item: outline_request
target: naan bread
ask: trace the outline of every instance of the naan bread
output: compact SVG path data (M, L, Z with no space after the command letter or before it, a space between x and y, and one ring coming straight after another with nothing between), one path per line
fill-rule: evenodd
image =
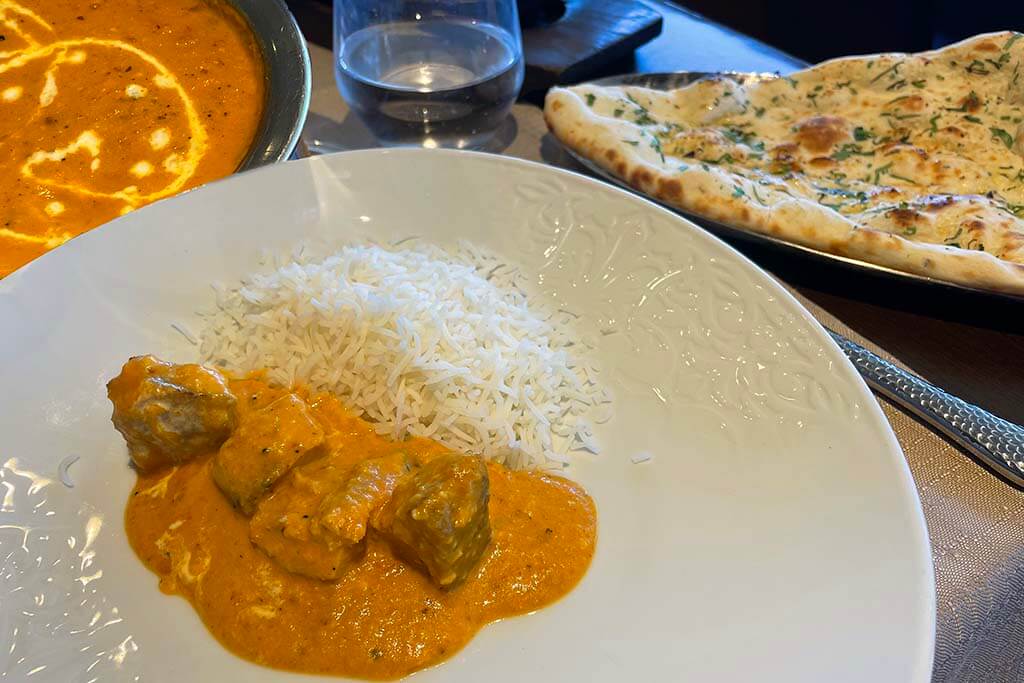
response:
M709 78L674 91L584 85L548 92L544 116L553 134L566 145L642 191L672 205L703 216L840 255L964 285L1024 295L1024 35L1006 32L978 36L935 52L835 59L786 77L769 78L742 85L726 77Z

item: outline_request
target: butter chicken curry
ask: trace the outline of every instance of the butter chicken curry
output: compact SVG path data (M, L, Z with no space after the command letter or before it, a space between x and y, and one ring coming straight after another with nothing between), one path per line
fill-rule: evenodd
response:
M132 358L108 385L115 427L124 435L139 477L126 509L126 531L136 553L160 578L161 590L186 596L213 634L231 651L264 665L298 671L379 679L396 678L446 659L466 644L481 627L494 620L539 609L569 592L590 564L596 537L596 510L583 488L565 479L539 472L515 471L477 457L455 454L434 441L417 438L396 442L376 434L371 424L349 414L333 396L272 387L259 376L235 379L200 365L172 365L147 356Z
M262 59L245 22L222 0L0 0L0 277L76 235L137 207L234 172L252 143L263 110L264 92Z

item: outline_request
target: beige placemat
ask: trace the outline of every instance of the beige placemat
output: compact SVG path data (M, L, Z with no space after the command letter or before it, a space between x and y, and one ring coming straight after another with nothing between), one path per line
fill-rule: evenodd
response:
M998 480L953 445L883 398L880 403L903 449L919 493L930 536L937 588L937 641L933 681L945 683L955 681L1024 681L1024 516L1024 493ZM914 371L809 300L793 292L821 323L909 370Z
M931 539L937 587L937 639L934 683L1011 681L1024 680L1024 494L997 479L948 442L886 400L879 401L905 453L920 496ZM374 145L372 136L348 110L335 88L331 52L312 46L313 91L311 116L304 132L304 141L313 153L370 147ZM539 108L517 103L505 134L509 142L500 153L580 170L548 136ZM793 293L823 325L852 339L885 358L913 371L797 292Z

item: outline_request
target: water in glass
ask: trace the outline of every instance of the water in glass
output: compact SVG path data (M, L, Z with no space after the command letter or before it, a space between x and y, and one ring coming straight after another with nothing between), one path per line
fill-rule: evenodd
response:
M383 144L456 147L464 148L482 145L503 122L522 85L523 67L516 39L503 28L485 22L444 20L400 21L369 26L348 35L339 49L336 73L341 94Z

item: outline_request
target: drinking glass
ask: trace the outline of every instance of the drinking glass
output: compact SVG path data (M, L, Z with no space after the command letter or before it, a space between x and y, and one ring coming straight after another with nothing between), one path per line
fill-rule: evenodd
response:
M521 87L524 73L521 39L515 0L334 0L335 75L343 98L383 145L472 148L484 146L503 123Z
M483 146L504 122L523 82L522 43L515 0L334 0L334 38L335 74L342 97L382 144L464 148Z

